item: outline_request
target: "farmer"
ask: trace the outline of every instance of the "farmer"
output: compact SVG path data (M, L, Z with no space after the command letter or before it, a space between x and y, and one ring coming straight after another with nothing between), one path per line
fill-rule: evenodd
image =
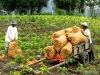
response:
M88 37L90 41L91 52L90 50L89 54L89 57L90 61L95 60L94 53L92 47L92 43L90 30L88 28L88 24L86 22L82 22L84 23L81 23L82 27L82 31L81 29L82 34Z
M4 52L7 57L9 45L9 43L12 42L16 41L18 38L18 32L16 26L17 22L16 24L16 20L12 20L11 26L8 27L5 38L5 52Z

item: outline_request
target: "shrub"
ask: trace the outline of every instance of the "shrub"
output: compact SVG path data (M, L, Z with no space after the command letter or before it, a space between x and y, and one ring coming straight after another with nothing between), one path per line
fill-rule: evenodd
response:
M24 62L24 56L22 55L18 55L15 57L15 61L20 64L23 64Z

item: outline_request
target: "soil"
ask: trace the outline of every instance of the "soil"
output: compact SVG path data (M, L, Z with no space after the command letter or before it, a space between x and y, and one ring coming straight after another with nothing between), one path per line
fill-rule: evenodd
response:
M79 66L79 62L75 61L77 62L69 63L69 66L68 64L60 66L63 67L67 67L65 68L69 70L65 71L62 71L58 72L57 68L55 68L49 71L49 73L45 74L42 75L84 75L83 71L84 73L84 71L77 70L78 66ZM2 60L0 60L0 75L9 75L10 71L12 70L11 67L7 67L7 65L6 64L10 61L16 61L14 59L10 58L6 58ZM60 30L60 28L58 29L59 28L49 27L45 27L47 28L42 27L41 29L35 30L33 29L30 33L29 31L25 32L30 34L32 32L36 33L38 35L44 32L45 32L49 35L50 35L50 31L54 31L52 32L59 30ZM36 29L38 26L38 25L25 24L23 25L18 25L18 29L19 28L23 29L22 30L18 32L22 32L24 27L33 27L33 25ZM42 62L48 66L49 67L57 64L59 63L54 63L48 60ZM85 68L86 68L90 65L97 67L98 64L100 64L100 60L97 60L92 63L88 63L90 64L84 67ZM41 70L40 69L41 66L37 64L33 65L31 65L29 66L33 68L33 71L37 70ZM7 27L8 26L3 26L5 25L1 26L0 27L0 33L1 31L1 30L6 31ZM99 75L100 73L100 68L98 70L96 67L96 71L99 72L99 74L95 74L97 75ZM100 37L100 35L94 35L93 38L98 37L96 36ZM36 51L35 52L36 55L41 55ZM96 45L100 45L99 44L97 41L95 44L94 42L94 46L96 43ZM95 55L99 53L95 52ZM42 55L40 56L44 57L44 55ZM37 59L39 59L38 56ZM94 75L94 74L90 74L93 75ZM3 22L2 24L4 24ZM4 33L3 35L5 35ZM39 75L41 75L40 73ZM23 51L24 53L24 50Z

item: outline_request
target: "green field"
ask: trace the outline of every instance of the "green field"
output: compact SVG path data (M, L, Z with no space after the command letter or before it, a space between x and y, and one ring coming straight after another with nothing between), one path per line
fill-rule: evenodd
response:
M94 48L96 49L94 49L96 60L97 62L93 64L87 65L89 66L84 67L79 64L73 68L75 66L68 67L67 70L68 68L67 72L64 72L66 70L62 68L61 69L60 68L61 72L60 74L59 71L58 73L56 68L56 71L52 74L50 75L53 75L59 73L59 75L67 75L67 74L71 75L71 74L75 75L80 74L87 75L91 75L95 73L97 74L95 75L98 75L100 72L100 46L99 48L100 42L100 18L92 19L91 17L87 17L71 16L63 16L55 15L57 16L51 15L53 16L49 15L25 15L21 16L17 15L13 16L6 15L8 16L0 16L0 53L1 55L4 50L5 46L5 34L8 26L9 26L12 19L16 19L17 21L18 34L18 38L19 38L17 42L19 47L22 51L23 52L25 52L29 50L30 51L37 51L39 55L44 55L45 51L44 52L44 47L51 45L51 36L53 32L54 34L54 32L62 29L66 29L71 27L73 26L77 26L81 27L80 24L82 22L87 22L89 26L90 31L91 29L91 34L93 42ZM2 69L3 67L4 66L0 66L2 68L0 69L1 75L8 75L6 74L10 72L8 71L9 72L4 72L6 71ZM4 62L0 62L0 65L5 65ZM70 70L71 72L70 68L71 69L76 73L71 73ZM37 54L34 54L34 58L36 55ZM88 68L89 70L87 73ZM6 63L10 63L8 62L6 62ZM62 74L63 72L65 73L63 74ZM83 71L85 72L82 72Z

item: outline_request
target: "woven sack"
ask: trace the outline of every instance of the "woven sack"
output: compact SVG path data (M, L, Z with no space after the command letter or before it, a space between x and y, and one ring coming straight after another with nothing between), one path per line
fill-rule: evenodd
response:
M19 49L14 53L22 55L22 50Z
M15 57L16 55L21 54L22 54L22 53L21 49L19 52L18 47L18 46L16 42L10 42L9 45L8 53L8 57L16 58Z
M73 45L75 45L85 42L87 39L86 35L85 37L80 31L76 33L67 33L67 34L68 41L69 39L72 44Z
M14 52L12 52L8 51L8 57L15 58L16 57L16 53Z
M61 35L65 35L65 30L60 30L58 31L53 33L51 38L51 42L54 43L54 39L60 37Z
M65 33L72 33L72 28L67 28L66 30L65 28Z
M56 50L54 49L54 45L50 46L48 46L43 49L45 50L47 55L52 59L56 54Z
M59 37L54 39L54 48L57 52L61 52L60 51L62 48L63 47L67 44L68 41L65 35L63 35Z
M13 51L14 49L14 51L17 50L18 50L18 46L16 42L10 42L9 45L9 50Z
M77 26L73 26L72 31L72 33L78 33L76 32L81 31L81 28Z
M63 57L63 59L69 56L72 52L72 45L69 41L61 50L60 55L62 59Z

